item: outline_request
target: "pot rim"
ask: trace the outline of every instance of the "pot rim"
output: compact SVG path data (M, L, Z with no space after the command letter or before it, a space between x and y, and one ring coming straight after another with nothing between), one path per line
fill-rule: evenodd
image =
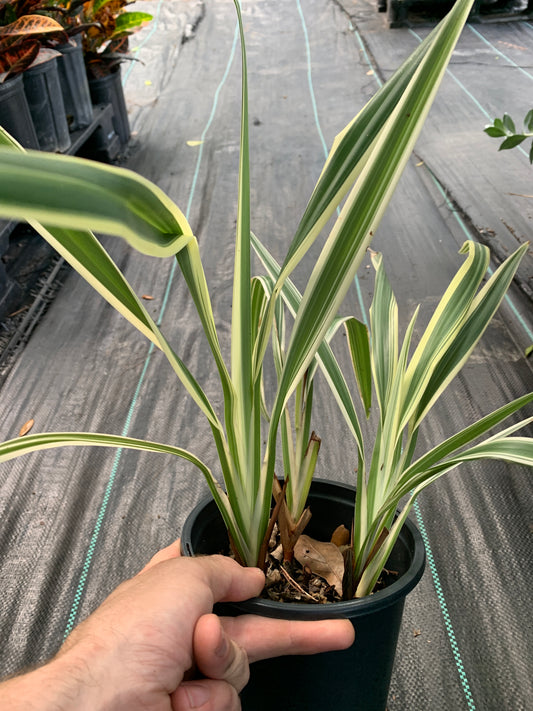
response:
M37 76L47 73L50 71L54 71L53 67L57 67L57 62L58 56L53 56L45 61L33 66L28 67L25 71L21 73L22 76L26 75Z
M240 612L256 614L268 617L287 617L299 619L315 619L354 617L391 606L405 597L416 585L422 576L425 566L425 547L421 534L413 521L407 519L403 527L400 536L412 553L411 561L406 571L389 586L366 597L321 605L309 603L274 601L258 597L242 602L232 602L231 606ZM190 513L183 527L181 543L183 553L190 557L195 556L190 544L192 529L194 522L200 513L208 506L216 508L216 503L209 494L201 500ZM312 486L315 490L336 490L340 494L349 494L355 497L356 487L340 482L314 478Z
M23 73L20 73L13 76L8 77L4 82L0 82L0 92L3 89L11 89L18 81L18 83L22 82L23 78Z

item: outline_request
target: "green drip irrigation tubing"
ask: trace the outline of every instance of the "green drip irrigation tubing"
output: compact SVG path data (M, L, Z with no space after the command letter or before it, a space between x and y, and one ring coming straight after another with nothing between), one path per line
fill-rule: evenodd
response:
M435 589L445 626L454 659L462 686L468 709L471 711L475 711L476 708L459 648L448 609L444 593L441 584L437 568L427 533L418 502L417 500L414 505L414 510L420 532L422 536L426 550L427 561L431 572Z
M490 123L492 124L493 118L480 102L466 87L450 69L448 68L446 72L471 100ZM420 42L422 41L421 37L413 30L409 28L409 32ZM520 152L529 159L528 152L520 145L517 147ZM531 75L527 75L532 78Z
M412 506L424 544L428 563L432 577L434 587L454 660L467 706L470 711L475 711L476 708L460 651L449 612L430 542L425 526L419 503L417 499ZM366 47L358 30L350 22L350 29L354 32L367 64L372 71L377 83L380 88L383 83L377 73L376 68L370 60Z
M468 709L472 711L476 708L466 673L448 609L434 558L418 501L415 501L413 508L425 545L427 558L449 641L460 679ZM430 172L431 178L444 199L448 208L468 239L472 241L472 236L460 214L455 210L438 179ZM449 68L447 72L460 88L474 103L485 117L492 121L492 117L477 99L453 73ZM505 300L522 328L529 338L533 340L533 333L521 315L510 297L506 295ZM355 27L350 25L357 38L366 62L373 72L379 87L383 85L370 59L365 45L360 34ZM492 46L478 31L469 26L470 30L480 37L484 42ZM410 28L409 32L420 42L422 38ZM498 50L494 50L501 54L510 64L515 64ZM527 156L526 150L518 146L522 153ZM528 78L533 78L530 74L524 71ZM488 273L492 273L490 267Z
M418 502L415 502L414 510L425 546L429 565L440 607L467 704L470 711L475 711L475 706L453 628L436 566ZM110 476L97 518L65 629L65 637L71 632L75 624L92 561L121 457L122 450L118 449L116 454ZM189 196L186 214L188 219L197 182L202 156L203 141L210 127L216 112L219 95L226 81L234 58L238 36L238 29L236 28L231 52L222 78L214 96L211 113L202 134L202 140ZM300 0L296 0L298 10L302 23L307 56L308 78L309 88L317 129L327 157L327 148L320 125L312 81L311 60L309 39ZM134 394L130 406L122 434L127 435L130 427L133 414L147 370L153 350L153 344L151 344ZM163 0L159 0L152 29L137 52L146 44L157 28L160 10ZM168 299L169 290L176 266L174 263L169 279L158 322L160 324ZM356 28L352 24L351 29L355 33L369 67L374 70L361 37ZM479 103L457 79L450 71L453 78L472 99L486 116L489 116ZM363 308L359 285L356 277L356 285L362 313L366 320L366 312ZM125 84L133 67L130 66L124 77L123 83ZM374 71L374 76L380 87L382 82ZM459 216L454 212L456 219L461 221Z
M304 39L306 54L308 87L316 126L320 141L322 146L325 159L327 159L329 153L326 141L324 137L319 118L312 76L312 71L311 52L308 32L304 14L301 5L300 0L296 0L297 9L300 17ZM359 280L356 274L354 281L361 317L365 325L368 325L368 321ZM337 215L341 214L339 206L337 209Z
M110 475L99 510L76 590L67 621L64 635L65 639L74 628L87 581L91 564L95 553L98 540L102 527L111 493L115 481L123 449L118 449L114 459ZM121 435L128 436L134 412L154 348L151 343L141 372L137 386L132 398L124 426ZM227 79L235 55L238 37L238 28L236 25L232 47L225 71L214 96L211 112L202 135L203 140L215 116L220 92ZM192 183L186 214L188 220L194 192L196 188L202 154L200 150ZM168 281L158 320L159 326L167 305L170 288L177 264L174 262ZM154 19L155 26L153 32L156 28L159 12L163 0L159 0L158 6ZM152 31L143 44L153 35Z
M133 52L134 59L130 61L127 71L124 74L122 81L122 85L125 86L136 62L137 57L142 48L146 45L157 30L159 24L160 12L162 6L163 0L159 0L151 25L150 31L139 45Z
M509 64L516 68L527 77L530 79L533 79L533 75L528 72L522 67L520 67L517 63L496 47L485 37L476 29L470 24L466 25L470 31L476 36L480 39L497 54L505 60Z

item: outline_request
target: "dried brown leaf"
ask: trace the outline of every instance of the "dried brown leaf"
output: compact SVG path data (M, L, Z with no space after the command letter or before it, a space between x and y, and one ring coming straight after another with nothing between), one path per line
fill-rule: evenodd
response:
M27 434L32 428L34 424L34 419L30 419L23 425L19 432L19 437L21 437Z
M295 557L301 565L308 568L314 573L322 577L342 596L342 581L344 573L344 562L342 554L339 549L334 543L317 541L304 534L300 536L295 546L294 551Z
M336 528L331 537L331 543L333 543L338 547L344 546L349 544L350 540L350 533L344 525L341 525Z

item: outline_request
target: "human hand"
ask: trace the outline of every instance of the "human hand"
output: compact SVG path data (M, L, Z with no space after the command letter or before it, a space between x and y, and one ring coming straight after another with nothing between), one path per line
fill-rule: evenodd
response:
M73 631L54 660L41 669L7 683L8 693L11 684L11 696L4 697L0 686L0 699L15 699L14 704L1 707L8 709L30 708L23 699L35 694L43 702L34 708L45 711L49 708L104 711L236 711L241 707L237 695L248 679L249 663L272 656L287 654L305 654L347 647L353 640L353 629L349 621L301 622L270 620L251 615L234 618L219 618L212 614L213 603L220 601L241 601L259 594L264 584L264 575L257 569L243 568L227 557L180 558L178 542L159 552L139 574L119 586L90 617ZM191 670L198 670L205 678L191 679Z
M202 711L241 709L235 692L240 692L249 680L249 663L277 656L298 654L303 655L346 648L354 642L353 626L346 620L329 620L321 622L301 622L263 618L256 615L241 615L237 617L219 617L213 614L206 614L198 619L193 638L193 649L198 671L207 679L181 683L174 697L175 711L187 711L197 707L198 699L210 698L206 705L201 707ZM147 567L175 552L171 546L155 556ZM263 573L260 588L255 594L259 595L264 585Z

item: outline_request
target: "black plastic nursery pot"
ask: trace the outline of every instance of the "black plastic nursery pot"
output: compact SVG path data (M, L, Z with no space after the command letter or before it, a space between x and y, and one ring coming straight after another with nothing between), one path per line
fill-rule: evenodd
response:
M67 151L71 143L56 58L50 60L30 68L24 72L23 77L25 93L37 135L40 149L44 151L61 152Z
M18 75L0 84L0 125L18 141L24 148L31 149L39 149L39 143L24 90L24 87L22 75Z
M85 66L83 52L81 44L65 44L57 47L62 56L58 58L58 67L60 82L68 124L71 132L89 126L93 119L93 108Z
M398 574L391 585L365 598L323 605L317 604L276 602L259 598L240 603L225 604L220 612L225 615L254 614L282 619L309 620L347 618L354 624L356 640L348 650L308 656L286 656L251 664L251 679L241 695L243 711L270 711L274 708L281 708L285 711L303 711L329 709L337 711L385 711L405 599L421 578L425 563L425 549L420 533L412 521L406 521L386 567ZM318 480L313 483L309 499L312 517L305 533L320 540L329 540L336 527L342 523L350 530L354 509L355 489L346 485ZM207 498L196 507L186 521L182 533L181 544L184 555L224 553L228 548L225 526L213 499Z
M111 103L113 110L113 123L114 129L120 140L122 147L126 146L130 137L130 127L121 79L120 65L117 65L110 74L102 77L89 79L89 85L91 97L94 104L104 104Z

